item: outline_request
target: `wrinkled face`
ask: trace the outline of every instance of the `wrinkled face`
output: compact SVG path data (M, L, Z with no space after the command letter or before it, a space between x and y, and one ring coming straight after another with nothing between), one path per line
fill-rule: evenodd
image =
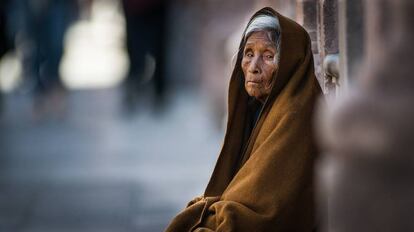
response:
M273 79L273 75L278 67L276 61L276 47L275 43L271 41L267 31L260 31L256 32L253 32L248 38L245 45L243 53L242 64L241 64L245 79L245 88L250 97L255 97L258 101L264 102L271 91Z

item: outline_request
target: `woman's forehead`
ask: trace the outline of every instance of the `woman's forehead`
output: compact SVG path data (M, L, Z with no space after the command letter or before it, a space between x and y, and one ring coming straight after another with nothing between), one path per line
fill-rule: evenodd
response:
M276 46L273 41L272 41L268 31L256 31L258 32L253 32L247 39L245 46L258 45L258 44L260 45L267 46L276 47Z

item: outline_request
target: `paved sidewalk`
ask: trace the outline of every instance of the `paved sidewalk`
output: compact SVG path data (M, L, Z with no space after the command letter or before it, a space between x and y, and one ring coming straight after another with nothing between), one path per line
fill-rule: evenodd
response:
M10 96L6 98L7 108L0 123L0 232L79 232L134 231L153 232L162 231L170 219L194 196L202 193L210 175L221 144L222 132L216 130L209 117L209 110L202 98L191 92L182 91L172 99L164 115L155 116L148 105L139 108L137 116L128 118L120 113L119 94L117 89L93 91L81 91L70 93L68 102L69 110L65 119L39 122L34 123L30 116L29 99L21 96Z

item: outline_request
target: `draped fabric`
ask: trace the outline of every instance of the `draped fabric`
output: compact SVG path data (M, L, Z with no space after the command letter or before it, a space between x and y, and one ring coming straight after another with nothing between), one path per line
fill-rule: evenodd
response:
M259 15L270 15L278 18L281 29L280 60L278 70L275 74L272 90L264 105L245 147L242 139L248 125L248 95L244 88L244 78L241 66L245 37L241 41L236 63L230 80L228 102L228 119L224 143L211 178L203 196L193 199L184 210L175 217L167 228L167 232L207 231L226 232L235 231L239 232L266 231L313 231L316 226L313 179L314 162L318 152L315 145L313 133L313 113L315 103L322 93L314 73L313 59L309 35L301 26L270 8L263 8L254 14L249 22Z

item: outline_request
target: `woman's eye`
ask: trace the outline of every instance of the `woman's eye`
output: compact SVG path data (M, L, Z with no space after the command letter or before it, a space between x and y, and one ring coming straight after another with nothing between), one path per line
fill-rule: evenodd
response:
M272 55L266 55L265 57L268 59L273 59L275 57Z
M253 54L250 52L249 52L244 55L247 57L253 57Z

